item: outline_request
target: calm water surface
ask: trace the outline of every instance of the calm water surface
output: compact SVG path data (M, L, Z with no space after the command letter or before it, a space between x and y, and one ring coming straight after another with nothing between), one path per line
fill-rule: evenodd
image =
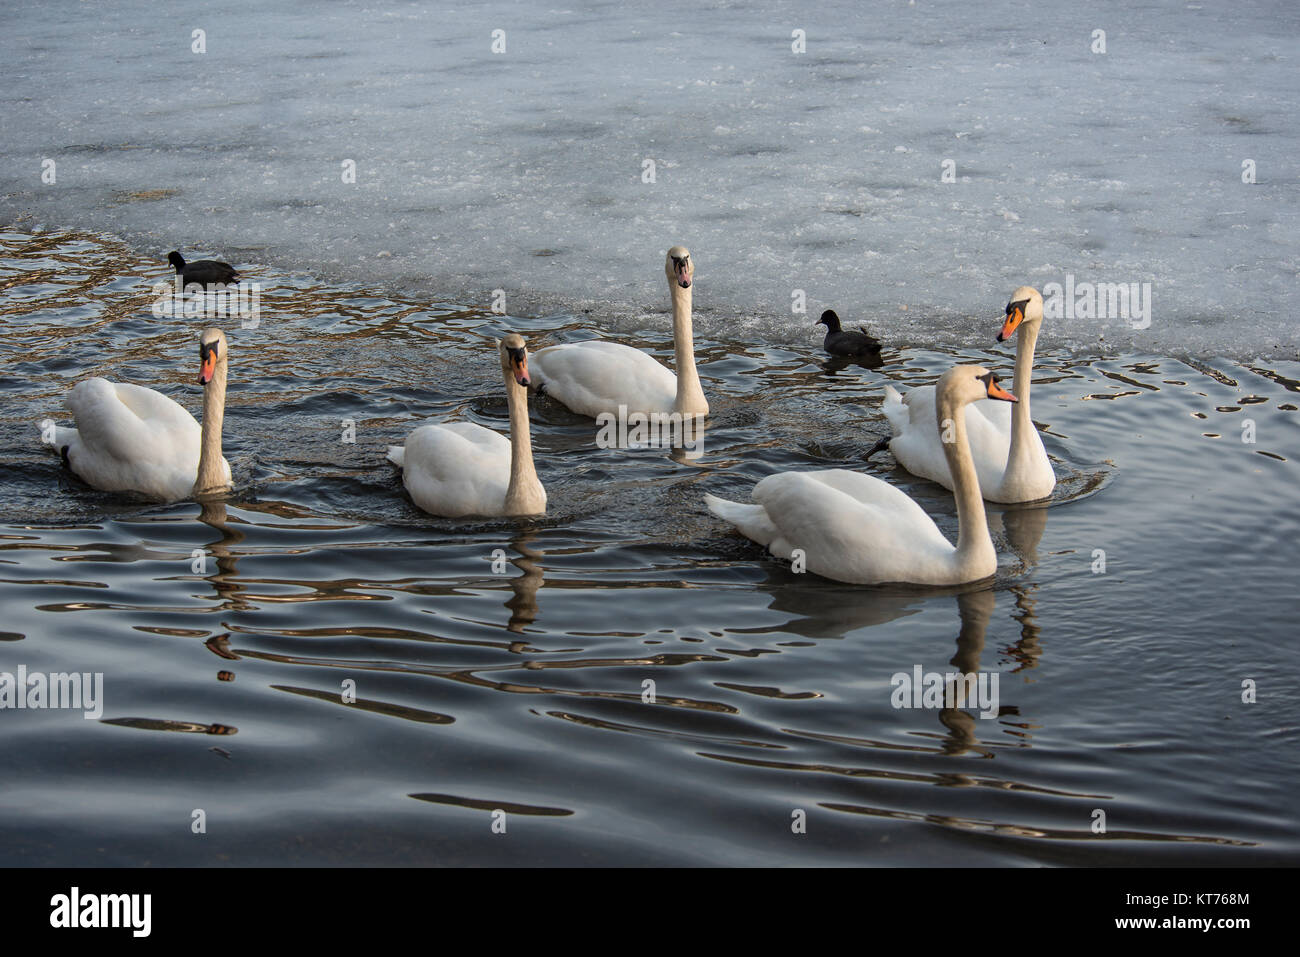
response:
M988 508L1001 565L995 581L944 591L845 586L792 571L706 513L703 492L744 499L755 480L778 469L859 468L905 487L951 535L956 513L948 493L866 453L882 433L881 383L930 383L957 359L1010 369L1012 350L992 346L1000 303L989 303L987 351L887 350L880 368L828 368L813 330L805 343L777 346L705 312L697 322L697 349L713 412L699 461L661 449L599 450L592 425L544 398L531 407L538 471L550 494L550 513L538 521L446 521L412 507L383 452L425 417L467 419L505 432L508 418L492 337L518 330L534 345L601 333L601 316L509 317L247 268L264 289L258 329L233 323L225 447L238 487L225 504L155 506L86 488L38 440L44 417L69 424L65 393L94 374L155 387L198 412L196 320L153 317L149 285L169 271L108 239L82 233L0 233L0 470L0 670L103 672L106 704L100 721L72 711L1 711L0 864L808 864L867 865L1274 864L1300 861L1295 794L1300 723L1295 647L1300 362L1044 353L1038 360L1032 407L1062 482L1049 507ZM980 670L999 676L1000 710L892 708L890 677L920 665L925 671ZM670 357L666 297L619 338ZM194 809L205 811L206 834L191 833ZM506 810L506 834L492 833L495 809ZM1241 702L1245 680L1257 683L1257 703ZM791 832L796 809L806 812L806 834Z

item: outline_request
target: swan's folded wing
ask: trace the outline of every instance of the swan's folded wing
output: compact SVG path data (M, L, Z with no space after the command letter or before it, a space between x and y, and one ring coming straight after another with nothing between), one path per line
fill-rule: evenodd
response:
M981 399L966 406L967 415L968 433L978 428L986 428L1005 436L1009 444L1012 421L1013 404L1009 402L989 399Z
M73 414L82 445L98 454L106 455L123 462L171 461L183 467L191 456L194 460L193 469L197 469L200 428L194 417L176 402L156 391L132 384L112 383L99 377L78 382L69 395L68 404Z
M935 414L935 387L923 386L912 390L902 397L900 403L890 404L887 399L885 410L895 434L889 446L899 464L913 474L952 489L951 473L944 454Z
M954 549L921 508L902 491L876 478L847 470L830 470L815 472L787 472L766 477L755 486L753 497L762 506L779 533L769 547L775 556L791 558L795 548L803 552L808 570L835 580L860 583L917 580L924 581L930 565L945 561Z
M671 412L676 399L676 379L673 373L647 353L621 344L600 340L563 344L542 349L530 357L532 371L543 391L576 412L594 417L603 412L617 414L619 405L626 406L628 412Z
M404 447L403 467L408 470L419 470L441 481L453 481L491 474L503 465L508 475L510 459L510 443L505 437L494 431L472 423L457 422L442 424L427 424L412 431Z
M936 392L934 385L919 386L901 395L890 386L886 385L883 409L896 436L904 436L911 430L936 430L935 408Z
M502 506L509 482L511 450L509 441L500 434L472 423L428 424L415 429L408 438L402 454L403 480L415 503L430 513L452 517L495 514Z

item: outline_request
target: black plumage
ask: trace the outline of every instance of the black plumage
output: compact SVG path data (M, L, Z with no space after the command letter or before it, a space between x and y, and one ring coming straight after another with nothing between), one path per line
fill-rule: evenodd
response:
M168 254L168 261L182 277L184 286L195 283L206 287L219 284L230 285L239 282L237 271L227 263L213 260L201 260L187 263L182 255L177 250Z
M816 324L826 325L828 330L823 345L826 352L832 355L858 357L877 355L881 349L881 343L864 331L842 331L839 316L832 310L826 310Z

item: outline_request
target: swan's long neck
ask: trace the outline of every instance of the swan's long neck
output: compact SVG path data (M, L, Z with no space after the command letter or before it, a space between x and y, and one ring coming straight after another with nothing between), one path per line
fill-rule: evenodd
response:
M1018 400L1013 407L1010 442L1007 462L1003 483L1021 481L1032 469L1037 459L1037 447L1041 444L1031 417L1030 402L1030 392L1036 343L1039 332L1039 322L1023 323L1018 332L1018 340L1014 374L1014 391Z
M1036 344L1039 332L1039 322L1023 324L1019 330L1017 350L1014 372L1014 390L1018 401L1013 408L1011 442L1013 449L1017 444L1017 436L1025 430L1034 428L1030 412L1030 391Z
M527 403L527 389L516 382L512 370L506 369L504 373L509 411L511 451L510 478L505 498L505 514L538 514L544 511L544 493L534 467Z
M227 365L223 358L215 367L212 378L205 387L202 415L199 464L194 489L194 495L212 494L228 489L222 454L222 436L227 380Z
M988 532L984 504L967 434L965 404L958 404L941 395L935 410L941 436L951 436L952 441L943 441L943 451L954 481L953 488L957 509L959 530L955 559L960 569L987 568L985 575L990 574L996 567L996 553Z
M692 287L682 288L676 281L670 280L672 296L675 355L675 367L677 386L674 411L687 415L706 415L709 408L700 383L695 363L692 321Z

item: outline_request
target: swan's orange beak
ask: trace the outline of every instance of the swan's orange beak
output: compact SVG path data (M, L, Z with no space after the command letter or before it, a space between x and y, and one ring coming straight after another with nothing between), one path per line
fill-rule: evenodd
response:
M1010 303L1007 307L1006 317L1003 326L997 337L997 342L1004 342L1010 338L1024 319L1024 303Z
M520 385L526 387L530 385L530 378L527 363L527 354L521 349L518 354L512 354L511 360L512 368L516 382Z
M1019 401L1013 394L1001 387L997 379L991 376L988 381L987 394L989 398L1013 402Z
M689 270L689 260L684 260L676 263L677 282L683 288L689 288L692 282Z
M215 343L201 345L201 369L199 379L199 385L206 385L213 378L217 356L217 348Z

